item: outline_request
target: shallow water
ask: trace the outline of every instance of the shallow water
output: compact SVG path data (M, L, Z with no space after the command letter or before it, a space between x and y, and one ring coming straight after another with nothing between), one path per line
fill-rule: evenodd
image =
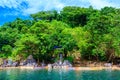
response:
M120 71L103 70L99 71L82 71L66 70L44 70L46 69L40 70L28 70L22 69L24 70L18 69L8 69L6 70L1 70L0 73L0 80L120 80Z

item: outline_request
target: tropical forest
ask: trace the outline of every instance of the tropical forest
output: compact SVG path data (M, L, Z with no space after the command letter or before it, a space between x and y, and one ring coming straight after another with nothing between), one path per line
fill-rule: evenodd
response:
M74 6L67 6L60 10L61 11L54 10L50 10L42 11L29 15L31 16L27 19L17 18L13 21L5 23L0 27L0 58L5 59L12 59L13 61L17 61L24 60L30 55L32 55L37 62L41 62L44 60L45 63L50 63L54 62L59 59L59 54L62 54L65 60L69 60L72 64L76 59L96 61L102 61L115 63L119 62L120 58L120 9L118 8L110 7L106 7L99 9L94 9L91 5L87 8Z

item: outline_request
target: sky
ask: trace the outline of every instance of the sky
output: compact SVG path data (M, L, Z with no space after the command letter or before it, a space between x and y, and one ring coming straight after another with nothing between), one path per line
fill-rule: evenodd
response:
M92 6L96 9L100 9L106 6L117 7L115 8L120 8L120 0L0 0L0 25L2 25L6 22L9 22L14 20L18 17L22 18L23 19L28 19L30 14L36 13L40 11L47 10L56 10L60 11L63 7L68 6L74 6L87 7Z

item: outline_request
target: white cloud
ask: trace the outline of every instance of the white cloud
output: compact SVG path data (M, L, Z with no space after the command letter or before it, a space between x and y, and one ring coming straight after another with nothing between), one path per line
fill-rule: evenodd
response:
M106 6L108 6L111 7L109 6L115 7L119 7L117 5L113 3L108 1L109 0L89 0L89 3L94 7L98 9L102 8Z
M111 0L0 0L0 6L4 8L11 8L11 9L13 8L17 11L21 13L19 14L26 15L30 14L35 13L42 10L48 10L55 9L60 10L65 6L69 6L73 5L76 6L74 5L87 7L90 5L91 5L95 8L98 9L102 8L106 6L119 7L120 7L117 3L113 2L115 1L119 2L117 1L119 0L115 0L112 2L109 1ZM27 6L26 8L25 5L20 5L24 2L26 2Z
M41 1L35 0L27 0L28 4L28 8L23 10L23 11L24 14L28 14L35 13L42 10L46 10L57 9L58 10L63 8L64 6L64 4L60 2L58 1L60 0L39 0Z
M120 7L118 4L119 3L114 2L116 1L120 3L120 1L116 0L113 1L113 2L109 0L82 0L80 1L87 3L88 1L90 6L91 4L94 8L99 9L100 9L106 6L113 7Z
M24 0L0 0L0 6L4 8L6 7L11 8L18 8L22 2Z

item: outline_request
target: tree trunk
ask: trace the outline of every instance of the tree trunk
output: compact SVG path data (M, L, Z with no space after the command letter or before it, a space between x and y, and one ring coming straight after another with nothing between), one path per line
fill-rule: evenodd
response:
M109 54L110 52L110 55L107 62L109 62L113 60L112 57L113 59L114 53L114 49L110 49Z
M37 61L38 65L40 65L40 61L38 57Z

